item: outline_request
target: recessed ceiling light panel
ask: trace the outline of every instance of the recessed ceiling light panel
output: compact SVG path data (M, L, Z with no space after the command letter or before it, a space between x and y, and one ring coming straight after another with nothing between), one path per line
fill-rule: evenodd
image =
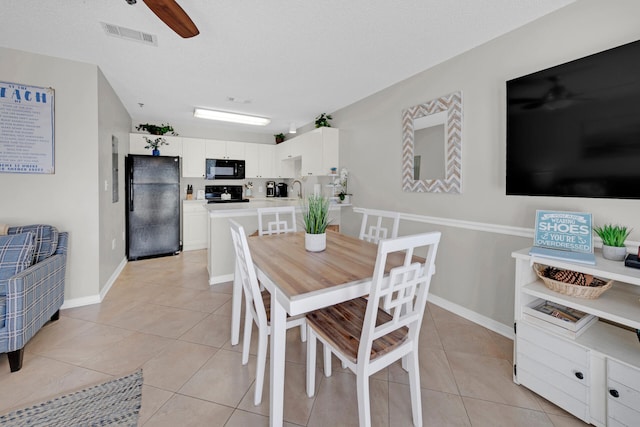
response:
M271 122L271 119L256 116L252 116L235 113L211 110L199 108L195 108L194 113L194 117L228 122L261 126L265 126Z

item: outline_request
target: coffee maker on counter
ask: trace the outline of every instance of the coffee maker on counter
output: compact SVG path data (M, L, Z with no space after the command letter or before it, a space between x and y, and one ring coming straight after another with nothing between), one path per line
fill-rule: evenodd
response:
M276 185L275 197L286 197L288 196L287 185L286 183L282 182L281 182L277 184Z
M267 181L266 184L266 197L275 197L276 193L276 185L275 181Z

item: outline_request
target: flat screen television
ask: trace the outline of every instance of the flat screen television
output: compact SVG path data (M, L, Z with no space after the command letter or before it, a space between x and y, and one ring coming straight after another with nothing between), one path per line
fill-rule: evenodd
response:
M507 81L506 194L513 195L640 199L640 40L560 65Z

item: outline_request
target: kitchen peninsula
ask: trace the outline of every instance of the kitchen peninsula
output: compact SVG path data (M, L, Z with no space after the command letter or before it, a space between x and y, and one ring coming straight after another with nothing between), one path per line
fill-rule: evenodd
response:
M234 272L234 254L228 220L233 219L241 224L250 235L258 229L257 209L265 207L296 206L297 227L300 232L304 230L302 219L303 200L295 198L252 199L249 203L238 203L208 204L204 206L208 211L208 243L207 247L209 284L213 285L233 280ZM352 206L348 204L330 204L330 212L331 224L340 225L340 212L342 207Z

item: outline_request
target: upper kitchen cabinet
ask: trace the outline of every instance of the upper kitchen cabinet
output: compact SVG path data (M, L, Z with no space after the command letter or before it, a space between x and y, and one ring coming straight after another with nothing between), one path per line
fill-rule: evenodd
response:
M251 143L245 143L246 177L249 178L274 178L278 176L275 170L275 159L276 147L275 145Z
M303 176L325 176L330 174L330 168L339 166L339 130L334 128L321 127L301 135L290 141L297 144L300 151L301 163L301 169L300 174Z
M246 143L230 141L214 140L206 140L205 152L206 158L215 159L224 159L245 160L245 147Z
M152 155L152 150L144 148L147 144L145 137L150 138L164 138L168 145L162 145L158 147L162 156L182 156L182 137L177 136L141 134L137 133L130 133L130 139L129 154Z
M182 164L182 176L185 177L204 178L205 174L206 144L206 141L202 139L192 138L182 138L182 151L183 155Z

